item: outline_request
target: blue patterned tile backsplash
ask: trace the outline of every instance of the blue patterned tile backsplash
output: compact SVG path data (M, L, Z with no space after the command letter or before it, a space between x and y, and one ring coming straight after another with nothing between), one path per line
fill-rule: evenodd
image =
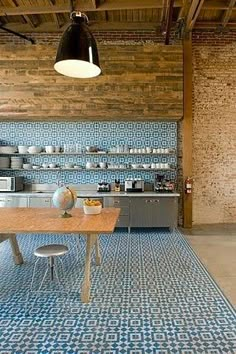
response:
M34 145L40 146L43 148L48 145L59 146L63 149L65 144L70 145L80 144L83 150L87 146L96 146L100 149L109 151L117 147L127 145L131 148L141 149L149 147L154 148L170 148L177 151L177 122L53 122L0 122L0 145L25 145L29 146ZM15 170L0 170L0 174L10 176L15 175L24 177L25 183L54 183L60 180L66 183L96 183L100 181L112 182L118 177L122 182L127 178L142 178L148 182L153 182L154 175L158 172L150 169L133 171L132 169L122 170L109 169L105 170L87 170L85 169L68 171L63 169L57 170ZM64 166L66 162L85 167L87 161L97 164L102 161L118 166L123 165L127 166L133 163L139 164L152 163L168 163L175 168L177 163L176 154L166 154L156 155L152 154L130 155L125 154L115 155L65 155L37 155L29 154L24 156L24 163L29 162L38 165L54 163L58 166ZM164 171L169 178L176 180L176 171Z

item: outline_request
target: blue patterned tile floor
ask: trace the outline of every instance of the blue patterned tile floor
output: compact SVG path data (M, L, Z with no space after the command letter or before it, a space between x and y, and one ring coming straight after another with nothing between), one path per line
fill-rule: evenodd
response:
M101 235L100 242L103 264L98 268L93 259L92 274L91 303L82 305L79 298L84 264L84 239L79 239L79 248L75 247L75 237L63 235L17 235L25 260L24 266L14 266L8 241L0 243L0 267L1 271L0 294L0 354L45 354L49 353L58 354L66 353L71 354L128 354L205 354L236 353L236 320L234 310L202 265L178 229L172 232L161 230L134 230L129 234L121 230L111 235ZM31 306L28 313L25 312L25 302L35 260L33 250L40 245L53 242L68 244L71 250L63 259L65 268L63 283L70 291L66 297L62 294L41 294L37 299L33 293L30 299ZM37 271L36 285L40 278L44 265L43 261Z

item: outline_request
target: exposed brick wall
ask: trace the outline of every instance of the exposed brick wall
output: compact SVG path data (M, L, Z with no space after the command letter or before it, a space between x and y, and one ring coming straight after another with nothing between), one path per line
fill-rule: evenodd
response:
M92 31L95 38L97 42L104 42L102 41L111 42L128 41L141 42L164 43L165 38L162 34L157 31L151 30L145 30L123 31L116 31ZM31 37L35 39L36 43L43 44L48 44L57 45L61 37L62 33L36 33L30 34L26 33L25 36ZM25 43L25 40L16 36L0 30L0 44L15 43L13 44L21 43ZM170 35L170 44L180 44L180 42L175 36L174 30Z
M236 222L236 32L222 33L209 32L195 32L193 35L193 84L194 104L193 108L194 112L193 125L193 173L194 179L193 212L193 220L194 224L208 223L219 223Z

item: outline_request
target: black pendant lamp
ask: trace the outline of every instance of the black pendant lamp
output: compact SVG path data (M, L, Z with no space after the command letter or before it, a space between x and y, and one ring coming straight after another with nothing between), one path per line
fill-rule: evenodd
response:
M90 78L98 76L101 72L99 64L98 52L96 42L94 38L87 25L88 19L86 15L79 12L72 12L70 17L71 17L72 22L64 32L60 41L54 66L54 69L59 73L66 76L76 78Z

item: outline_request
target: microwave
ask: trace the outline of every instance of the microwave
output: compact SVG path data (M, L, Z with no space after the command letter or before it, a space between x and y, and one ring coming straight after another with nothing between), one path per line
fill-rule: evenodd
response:
M22 191L23 189L23 177L0 177L0 192L13 192Z

